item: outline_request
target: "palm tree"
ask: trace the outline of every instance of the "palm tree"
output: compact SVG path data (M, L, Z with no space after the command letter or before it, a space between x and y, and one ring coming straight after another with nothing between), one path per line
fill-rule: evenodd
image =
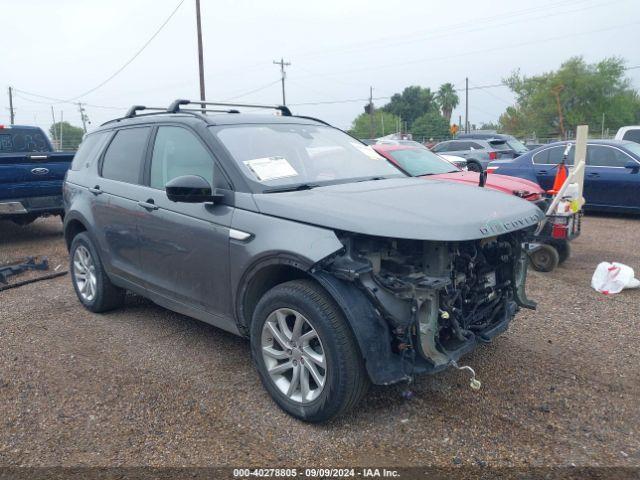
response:
M450 123L452 112L454 108L458 106L459 102L459 98L452 83L446 83L441 85L436 95L436 99L441 110L443 117Z

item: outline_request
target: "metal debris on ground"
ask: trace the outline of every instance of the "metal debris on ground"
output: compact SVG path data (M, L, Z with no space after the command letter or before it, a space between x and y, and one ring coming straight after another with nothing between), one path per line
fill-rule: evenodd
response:
M22 274L28 271L44 271L49 270L49 264L47 256L42 258L30 256L25 259L0 265L0 292L7 289L14 288L39 281L53 278L64 275L68 271L56 271L53 273L9 284L9 278Z

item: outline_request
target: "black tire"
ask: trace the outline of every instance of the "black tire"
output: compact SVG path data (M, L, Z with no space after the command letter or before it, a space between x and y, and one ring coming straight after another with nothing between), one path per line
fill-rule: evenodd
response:
M264 386L281 409L302 421L317 423L327 421L351 409L362 399L369 385L369 380L360 351L351 330L339 308L323 289L313 282L305 280L295 280L278 285L266 293L259 301L254 312L250 331L252 356ZM305 317L316 331L321 342L326 362L324 386L316 399L304 403L292 400L279 389L269 375L262 352L262 343L263 327L269 316L277 309L294 309Z
M468 160L467 163L467 167L468 171L477 172L479 173L483 171L482 165L478 162L474 160Z
M89 235L85 232L81 232L73 238L70 250L70 265L69 269L71 276L73 286L78 298L85 308L93 312L98 313L109 311L122 306L124 302L125 291L122 289L113 285L106 274L99 256L95 247ZM74 262L76 252L80 247L84 247L89 253L93 262L96 281L95 291L95 296L89 300L83 297L79 289Z
M15 223L15 224L21 226L25 226L30 224L34 222L38 217L37 215L30 215L28 214L26 215L15 216L10 219Z
M552 272L558 265L560 260L558 251L553 246L544 244L540 246L534 251L529 254L529 259L534 270L542 272Z
M571 255L571 249L569 241L565 240L555 240L550 244L555 248L559 255L559 264L563 264Z

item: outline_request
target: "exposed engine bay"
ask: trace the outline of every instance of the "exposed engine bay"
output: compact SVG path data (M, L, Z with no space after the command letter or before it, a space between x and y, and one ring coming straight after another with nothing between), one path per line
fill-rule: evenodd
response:
M441 242L393 239L344 233L338 236L344 246L343 250L325 260L323 268L342 280L353 282L364 291L376 309L388 324L392 334L394 352L412 358L418 354L436 369L450 364L463 354L471 350L479 342L486 342L506 329L519 307L535 308L535 304L527 299L524 291L526 275L527 259L522 245L526 234L524 230L478 240L455 242Z

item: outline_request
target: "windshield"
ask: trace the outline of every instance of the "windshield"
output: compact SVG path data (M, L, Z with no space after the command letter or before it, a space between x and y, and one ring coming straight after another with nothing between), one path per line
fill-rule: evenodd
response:
M512 137L507 140L507 143L515 152L520 153L528 152L528 148L521 142L517 139Z
M433 175L455 172L460 171L454 165L430 151L423 148L413 148L409 149L399 149L386 152L390 156L397 162L402 169L412 176Z
M46 152L50 151L49 143L42 133L39 129L32 129L11 127L13 128L6 128L0 131L0 153L38 152Z
M624 144L624 148L626 149L638 157L640 157L640 144L630 142Z
M326 126L295 124L255 124L234 126L212 127L220 140L248 178L270 187L343 183L371 178L404 176L371 148L357 141L338 129Z

